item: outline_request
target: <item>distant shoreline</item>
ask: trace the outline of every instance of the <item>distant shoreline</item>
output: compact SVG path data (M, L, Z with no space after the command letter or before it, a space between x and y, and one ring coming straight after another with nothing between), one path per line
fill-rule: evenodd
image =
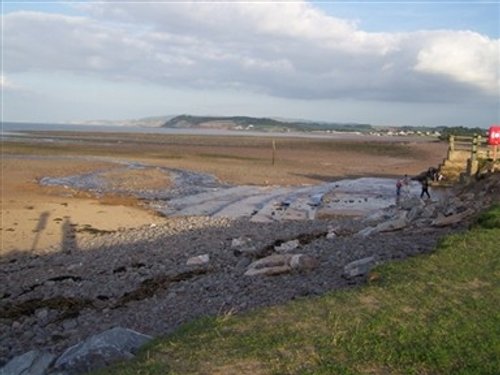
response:
M261 137L292 138L358 140L403 141L423 141L427 142L437 138L428 136L378 136L367 134L362 134L355 132L318 132L314 131L306 132L291 131L287 132L271 132L244 130L206 129L178 128L146 127L133 126L87 125L32 123L2 122L1 125L2 129L1 138L14 138L12 137L32 138L31 133L38 132L76 132L95 133L152 134L175 135L212 136L238 136Z

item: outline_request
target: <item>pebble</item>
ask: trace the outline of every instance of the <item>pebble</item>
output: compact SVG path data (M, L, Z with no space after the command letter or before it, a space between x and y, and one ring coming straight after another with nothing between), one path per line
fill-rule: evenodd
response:
M374 255L378 263L431 251L441 237L460 228L407 227L397 232L376 233L367 238L351 235L366 227L366 223L347 218L342 219L255 223L242 219L198 217L174 218L160 224L99 235L83 234L77 251L70 255L57 252L45 254L36 258L29 255L16 255L17 262L4 262L0 264L0 285L12 294L4 298L7 305L15 306L30 300L44 301L50 298L59 298L59 307L41 305L33 313L22 313L6 320L0 344L0 366L10 358L33 349L44 349L56 355L82 339L116 326L130 328L151 336L166 335L174 331L179 325L202 316L213 315L232 309L239 311L283 303L298 297L311 294L319 295L350 284L342 277L343 267L351 262ZM300 252L318 260L318 268L304 274L297 272L275 277L244 278L243 274L249 263L256 259L235 256L231 246L233 239L248 239L257 250L273 249L276 244L296 240L300 235L330 232L330 237L320 236L308 243L300 246ZM186 259L206 253L211 262L199 272L195 266L186 266ZM47 283L46 279L70 275L81 281L75 282L71 278ZM23 293L11 293L22 286ZM112 272L122 266L124 272ZM49 277L45 271L49 268L53 270ZM298 249L290 249L290 254L296 253ZM56 334L59 340L50 340Z

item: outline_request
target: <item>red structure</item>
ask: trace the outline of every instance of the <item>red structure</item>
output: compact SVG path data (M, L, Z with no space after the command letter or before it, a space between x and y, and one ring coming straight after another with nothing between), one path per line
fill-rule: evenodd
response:
M489 128L488 135L488 144L497 146L500 145L500 125L493 125Z

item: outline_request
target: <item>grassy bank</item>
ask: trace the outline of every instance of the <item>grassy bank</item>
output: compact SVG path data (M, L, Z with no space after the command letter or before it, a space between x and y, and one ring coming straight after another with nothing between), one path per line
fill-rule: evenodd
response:
M500 316L498 308L500 304L500 260L498 246L500 235L500 206L496 205L479 219L469 232L445 238L433 254L384 265L376 269L369 284L356 289L337 291L323 297L298 300L284 305L243 314L201 319L183 327L173 335L156 341L143 350L136 361L107 370L100 374L366 374L498 374L500 370Z

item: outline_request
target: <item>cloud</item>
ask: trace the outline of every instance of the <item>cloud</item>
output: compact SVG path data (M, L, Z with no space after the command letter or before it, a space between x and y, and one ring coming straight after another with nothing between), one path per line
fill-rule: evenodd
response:
M458 82L462 82L479 88L498 96L500 88L500 40L492 40L484 36L471 32L444 32L430 37L427 45L420 50L417 57L416 71L439 75L446 76Z
M171 87L201 89L228 89L262 93L282 98L386 100L407 102L465 100L473 94L489 99L497 99L499 87L499 42L476 33L449 31L402 33L371 33L361 30L356 22L329 16L308 2L279 3L269 2L247 3L107 3L80 4L79 9L87 15L79 17L35 12L14 12L4 16L4 71L9 72L38 71L64 71L103 77L108 80L146 82Z

